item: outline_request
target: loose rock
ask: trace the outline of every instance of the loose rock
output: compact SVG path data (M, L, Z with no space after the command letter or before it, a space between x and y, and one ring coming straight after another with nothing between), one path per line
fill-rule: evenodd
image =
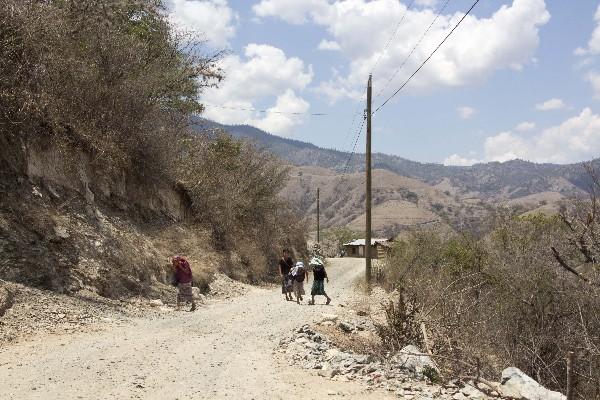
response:
M502 395L530 400L564 400L567 398L560 393L549 390L540 385L540 384L517 368L513 367L505 369L502 373L502 384L501 389Z

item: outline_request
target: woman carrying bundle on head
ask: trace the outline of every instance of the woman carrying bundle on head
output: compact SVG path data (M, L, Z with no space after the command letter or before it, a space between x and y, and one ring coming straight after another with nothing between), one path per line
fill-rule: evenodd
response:
M311 294L312 300L309 301L309 304L314 305L315 303L315 295L322 295L326 297L326 305L330 304L331 298L326 294L324 284L325 278L329 284L329 279L326 272L323 261L318 257L313 257L309 264L312 268L313 272L313 282L311 290Z
M304 287L304 280L308 278L308 273L302 261L298 261L295 266L290 273L293 279L293 288L294 294L296 298L296 302L299 304L303 300L302 296L305 294Z
M171 261L176 284L178 289L176 310L180 309L182 303L191 303L191 307L190 311L195 311L196 305L193 297L192 284L192 271L189 263L183 256L174 256Z

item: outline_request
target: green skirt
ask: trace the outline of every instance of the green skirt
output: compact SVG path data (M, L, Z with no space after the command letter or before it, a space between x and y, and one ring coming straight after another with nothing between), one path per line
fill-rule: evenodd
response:
M312 285L311 292L311 296L320 295L325 295L324 281L322 280L314 280Z

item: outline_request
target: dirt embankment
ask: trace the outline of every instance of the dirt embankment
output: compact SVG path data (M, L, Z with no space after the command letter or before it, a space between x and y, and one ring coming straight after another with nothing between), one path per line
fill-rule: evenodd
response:
M187 199L184 193L164 182L146 180L136 172L117 173L96 167L93 159L85 154L51 147L44 148L32 146L12 152L8 158L5 151L0 151L0 191L3 197L0 206L0 279L27 286L66 294L90 293L113 299L134 296L160 298L169 294L168 257L174 254L185 254L191 258L198 286L205 290L213 272L228 262L224 256L213 250L209 233L201 228L188 226L186 222Z

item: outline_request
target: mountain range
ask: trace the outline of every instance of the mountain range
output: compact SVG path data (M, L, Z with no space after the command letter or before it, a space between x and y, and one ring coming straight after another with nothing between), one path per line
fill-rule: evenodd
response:
M567 198L585 196L590 180L583 163L562 165L554 164L541 164L520 160L476 164L472 166L446 166L441 164L412 161L395 155L373 153L373 175L374 224L380 232L397 231L403 227L438 220L454 227L463 226L465 222L482 217L491 204L522 208L523 213L538 209L548 212L556 211L560 202ZM298 204L302 211L309 214L315 211L316 204L313 193L317 186L321 188L321 206L324 218L324 226L348 226L359 229L364 216L362 212L364 200L364 153L353 154L333 149L324 149L313 144L270 134L258 128L246 125L224 125L198 118L195 125L198 130L210 128L224 130L234 137L254 142L258 146L270 151L292 166L291 179L284 195ZM600 158L590 162L596 169L600 168Z

